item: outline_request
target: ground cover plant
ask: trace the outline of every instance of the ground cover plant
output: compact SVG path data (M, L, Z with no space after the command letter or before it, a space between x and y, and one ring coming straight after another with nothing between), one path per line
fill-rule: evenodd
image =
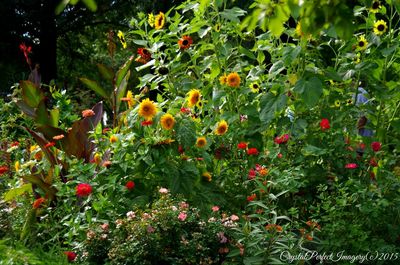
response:
M257 0L240 7L235 2L220 0L188 0L167 11L139 12L120 20L126 22L127 28L116 28L101 36L106 51L94 65L92 71L79 73L77 87L64 88L56 81L41 85L30 59L31 47L21 44L20 49L32 72L28 80L22 80L14 86L10 101L0 101L1 132L0 153L0 187L2 194L0 205L0 264L316 264L323 259L322 252L333 255L325 259L327 263L349 264L353 263L396 264L400 247L400 158L399 72L400 68L400 4L396 1L279 1ZM96 9L95 1L82 1L87 8Z

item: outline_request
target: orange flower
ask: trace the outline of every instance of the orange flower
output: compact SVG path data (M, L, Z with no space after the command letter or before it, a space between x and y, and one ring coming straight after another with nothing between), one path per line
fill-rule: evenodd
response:
M178 44L181 50L182 49L188 49L191 45L193 42L192 38L189 36L183 36L178 42Z
M82 115L84 118L94 116L95 114L95 112L94 111L90 109L87 109L82 111Z
M55 140L60 140L64 138L65 137L62 133L61 135L57 135L52 138Z
M148 61L151 59L151 53L145 48L139 48L138 47L137 52L140 56L142 58L147 62Z
M201 97L201 95L200 90L196 89L193 89L189 91L188 96L188 104L189 108L193 107L194 106L200 101Z
M236 88L240 86L240 82L241 80L239 75L235 72L234 73L230 73L227 77L226 81L228 86L232 87L236 87Z
M201 148L207 145L207 141L205 137L201 137L197 138L196 142L196 146Z
M166 130L170 130L174 127L175 123L175 119L171 114L167 113L163 115L160 120L161 126Z
M41 151L39 151L34 154L34 158L38 161L42 160L43 156L43 152Z
M110 137L110 143L116 143L118 140L117 136L113 135Z
M49 142L43 147L47 148L55 146L55 142Z
M266 230L270 231L273 230L277 232L282 232L283 230L283 228L279 225L273 224L269 224L265 226Z
M313 238L310 234L306 234L305 237L308 241L312 241L313 239Z
M39 208L41 205L41 204L45 202L45 198L41 197L37 199L33 202L32 207L35 209Z
M0 175L1 175L7 172L9 169L7 166L1 166L0 169Z
M223 120L219 122L215 131L216 134L218 135L222 135L226 133L228 129L228 125L226 121L224 120Z
M107 167L111 166L112 162L108 160L106 161L104 161L102 165L103 167Z

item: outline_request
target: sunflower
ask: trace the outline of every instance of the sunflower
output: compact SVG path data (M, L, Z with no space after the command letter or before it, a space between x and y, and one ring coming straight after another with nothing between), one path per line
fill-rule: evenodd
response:
M203 101L199 100L196 105L197 108L200 109L203 107Z
M335 100L334 104L336 107L340 107L341 104L340 100Z
M387 25L385 21L383 20L379 20L374 23L374 27L373 30L375 34L379 36L380 35L381 35L386 32L387 28Z
M221 85L223 85L227 84L227 75L225 74L219 78L219 81Z
M175 123L175 119L171 114L167 113L163 115L160 120L161 126L166 130L170 130L174 127Z
M147 61L151 59L151 53L145 48L139 48L138 47L137 52L140 56L142 58Z
M374 1L372 4L371 9L370 7L370 12L374 13L378 13L380 11L381 7L380 1Z
M214 29L216 32L220 32L221 26L221 24L217 23L214 27Z
M208 181L211 182L212 178L211 174L209 172L205 172L201 175Z
M117 35L124 49L128 48L127 47L127 45L124 34L123 32L119 30Z
M365 35L361 35L357 40L357 50L363 51L364 50L367 48L368 42L365 38Z
M250 87L251 91L254 93L258 93L260 88L259 84L256 82L252 82L254 83L251 83L249 87Z
M162 29L164 27L166 18L165 19L165 14L162 12L160 12L156 17L155 15L154 24L154 28L157 29Z
M154 102L147 98L140 103L139 108L139 113L138 111L139 116L143 117L147 120L151 120L156 114L158 111L156 106Z
M228 129L228 125L226 121L224 120L223 120L219 122L215 131L216 134L218 135L222 135L226 133Z
M127 97L121 98L121 101L126 101L128 104L128 108L130 109L135 105L135 101L133 95L133 94L129 89L126 96Z
M240 86L240 82L241 80L239 75L235 72L234 73L230 73L227 77L227 85L231 87L236 87L236 88Z
M193 42L192 38L189 36L183 36L178 42L178 44L181 50L182 49L188 49L191 45Z
M207 145L207 141L205 137L198 137L196 141L196 146L201 148Z
M193 89L189 91L188 96L188 105L190 108L194 106L200 101L201 95L200 91L197 89Z

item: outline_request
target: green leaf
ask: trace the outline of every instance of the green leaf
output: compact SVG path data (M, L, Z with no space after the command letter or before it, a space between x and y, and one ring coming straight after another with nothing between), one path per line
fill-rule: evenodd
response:
M237 7L235 7L231 9L226 9L220 13L221 17L225 18L226 19L236 23L240 23L240 21L239 17L243 16L247 13L246 11L241 9Z
M30 81L26 80L22 80L24 81L20 81L20 85L21 89L22 97L25 103L30 107L35 108L39 105L40 101L44 99L44 95L42 91L35 84Z
M327 153L327 151L328 150L324 149L311 145L306 145L301 151L304 156L320 156Z
M101 63L97 64L98 69L103 78L110 81L114 78L114 71L109 67L103 64L99 64Z
M50 120L49 119L49 114L46 107L44 98L42 101L40 101L39 105L36 110L36 117L35 121L39 124L45 125L46 123L47 125Z
M59 116L60 116L59 113L59 109L53 109L51 110L50 111L50 120L49 122L51 126L56 127L58 126Z
M63 12L63 11L70 1L71 0L62 0L57 6L55 10L55 14L58 15Z
M275 37L279 37L282 33L284 30L283 21L281 21L279 17L274 17L270 19L268 26L268 28Z
M95 12L97 9L97 5L95 1L93 0L82 0L82 1L89 9L90 10L93 12Z
M116 91L116 111L118 114L121 102L121 98L125 96L127 88L128 82L130 76L130 72L129 70L123 79L121 83Z
M79 80L89 88L91 89L99 95L106 99L110 98L109 97L108 93L104 90L104 88L100 86L97 82L86 78L79 78Z
M186 119L182 119L181 121L177 123L177 127L176 129L178 142L183 145L184 148L188 147L192 147L195 143L197 138L196 135L196 130L195 123L191 120Z
M308 107L312 107L316 105L318 102L322 94L323 90L323 85L320 79L314 76L309 79L301 79L296 83L294 88L294 92L298 93L302 96L301 97Z
M283 94L276 96L271 93L264 94L260 101L260 119L262 123L266 126L270 123L275 116L276 113L281 111L285 109L287 101L287 95Z
M134 58L134 56L131 56L125 63L124 65L120 67L120 68L117 72L114 79L115 83L115 87L119 87L121 84L121 83L128 72L131 64Z
M301 51L301 47L299 46L286 46L288 47L284 47L283 52L282 58L286 66L290 66L296 58L297 58Z
M208 28L203 28L199 29L198 34L200 38L202 38L207 35L207 34L212 28L210 27L206 27Z
M9 190L4 196L4 200L6 201L10 201L23 194L26 192L32 193L32 185L30 182L19 187Z
M255 60L256 58L255 56L252 52L245 48L241 46L239 46L239 52L245 55L251 59Z

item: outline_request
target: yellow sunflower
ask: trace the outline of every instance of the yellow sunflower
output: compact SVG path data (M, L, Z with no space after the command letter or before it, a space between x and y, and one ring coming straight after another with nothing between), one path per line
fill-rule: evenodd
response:
M123 32L119 30L117 34L118 37L124 49L128 48L127 47L127 45L124 34Z
M148 22L151 27L155 27L154 26L155 19L153 14L151 13L149 14L148 15Z
M374 27L373 30L375 34L379 36L380 35L381 35L387 31L387 25L385 21L383 20L379 20L374 23Z
M254 83L251 83L249 87L250 87L251 91L254 93L258 93L260 88L259 84L256 82L252 82Z
M223 75L219 78L219 81L222 86L223 85L227 84L227 75L225 74Z
M143 117L147 120L151 120L157 113L158 111L156 106L154 102L147 98L140 103L139 108L139 113L138 111L139 116Z
M368 42L365 38L365 35L361 35L357 40L357 50L363 51L364 50L367 48Z
M214 27L214 29L216 32L220 32L221 26L221 24L217 23Z
M211 182L212 178L211 174L209 172L205 172L201 175L208 181Z
M201 95L200 91L197 89L193 89L189 91L188 96L188 105L190 108L194 106L200 101Z
M207 141L205 137L198 137L196 141L196 146L201 148L207 145Z
M165 14L162 12L160 12L156 17L155 15L154 24L154 28L157 29L162 29L164 27L166 18L165 19Z
M227 77L227 85L231 87L236 87L236 88L240 86L240 82L241 80L239 75L235 72L234 73L230 73Z
M223 120L219 122L215 131L216 134L218 135L222 135L226 133L228 129L229 126L228 125L226 121L224 120Z
M370 12L374 13L378 13L380 11L381 7L380 1L374 1L372 4L371 9L370 7Z
M334 104L335 104L336 107L340 107L341 103L340 100L335 100Z
M128 104L128 108L131 109L135 104L136 103L134 97L133 98L133 94L129 89L126 96L127 97L121 98L121 101L126 101Z
M175 119L171 114L167 113L163 115L160 120L161 126L166 130L170 130L174 127L175 121Z

